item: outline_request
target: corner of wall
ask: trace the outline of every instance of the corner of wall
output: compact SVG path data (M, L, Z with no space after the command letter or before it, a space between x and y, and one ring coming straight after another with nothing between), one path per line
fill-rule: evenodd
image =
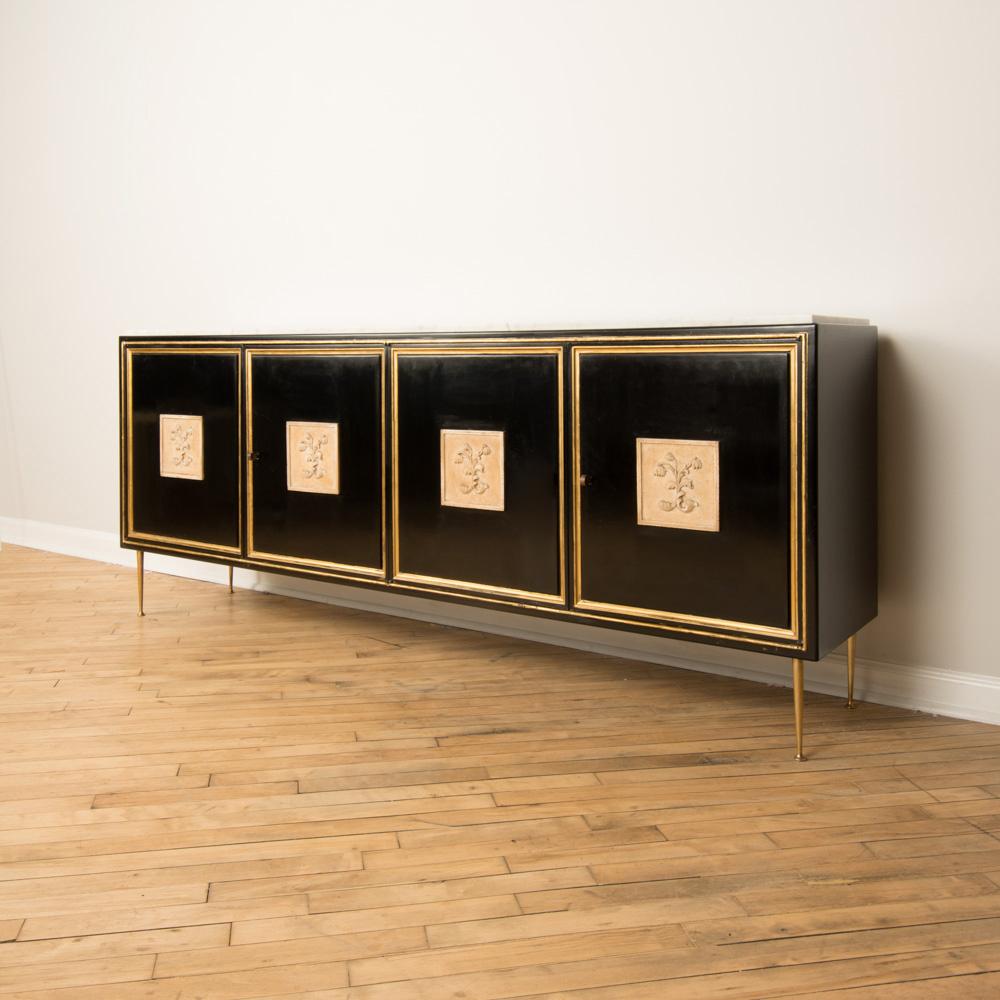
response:
M19 517L23 515L23 495L21 481L20 465L16 448L10 394L9 376L4 346L4 333L0 328L0 516Z

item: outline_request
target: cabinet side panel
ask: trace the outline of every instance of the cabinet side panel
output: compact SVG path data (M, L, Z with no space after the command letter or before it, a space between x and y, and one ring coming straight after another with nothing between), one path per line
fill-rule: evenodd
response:
M874 327L820 325L817 337L817 502L818 506L817 575L819 626L817 655L825 656L877 615L877 333Z

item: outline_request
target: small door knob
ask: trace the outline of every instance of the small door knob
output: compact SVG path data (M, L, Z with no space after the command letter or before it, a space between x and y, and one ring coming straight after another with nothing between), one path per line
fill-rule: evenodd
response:
M260 452L247 452L247 461L260 461Z
M586 487L592 485L592 477L582 473L579 477L579 485L582 487Z

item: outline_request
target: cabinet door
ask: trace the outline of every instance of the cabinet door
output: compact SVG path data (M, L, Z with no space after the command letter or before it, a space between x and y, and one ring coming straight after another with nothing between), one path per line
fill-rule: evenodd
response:
M393 351L394 431L393 458L394 508L394 578L404 583L494 594L500 598L564 604L561 350L557 347L508 347L478 345L471 347L398 348Z
M804 565L800 531L803 452L799 341L729 344L668 343L636 347L592 346L574 348L575 528L575 607L582 611L658 624L673 631L771 644L800 643Z
M253 459L248 466L248 557L261 560L362 575L384 576L383 539L384 480L383 349L379 348L249 349L247 353L248 449Z
M124 416L126 489L124 537L127 541L151 543L151 547L180 547L235 554L241 553L241 350L237 347L125 347L125 412Z

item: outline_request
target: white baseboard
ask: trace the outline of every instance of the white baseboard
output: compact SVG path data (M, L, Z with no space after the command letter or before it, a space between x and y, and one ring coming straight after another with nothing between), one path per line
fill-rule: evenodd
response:
M608 655L789 687L790 663L782 658L492 610L392 593L277 575L236 568L234 581L237 587L573 648ZM855 695L862 700L970 720L1000 724L1000 678L989 675L950 671L932 667L882 662L858 657ZM121 548L116 534L27 520L0 517L0 539L8 543L118 565L134 566L134 553ZM225 566L147 552L146 570L221 584L227 580ZM817 693L844 695L846 662L843 652L806 665L806 688ZM155 600L155 582L146 584L147 600Z

